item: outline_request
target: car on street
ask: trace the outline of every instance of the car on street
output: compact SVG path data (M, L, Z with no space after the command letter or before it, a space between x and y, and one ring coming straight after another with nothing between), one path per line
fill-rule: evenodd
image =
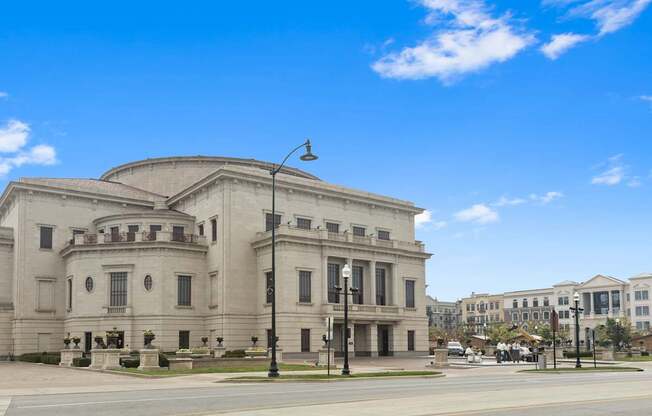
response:
M464 349L460 343L455 341L449 341L447 345L448 355L451 356L464 356Z

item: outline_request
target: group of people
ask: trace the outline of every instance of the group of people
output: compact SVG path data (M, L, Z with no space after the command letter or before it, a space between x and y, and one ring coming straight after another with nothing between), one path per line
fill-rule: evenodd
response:
M505 361L511 361L518 364L521 360L521 345L517 342L508 343L498 342L496 349L496 359L498 363Z

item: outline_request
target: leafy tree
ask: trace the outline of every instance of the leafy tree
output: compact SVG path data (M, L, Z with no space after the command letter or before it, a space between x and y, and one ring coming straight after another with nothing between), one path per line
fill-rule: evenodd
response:
M602 325L596 328L596 343L601 346L606 347L613 346L615 349L620 351L631 343L632 333L631 324L628 319L623 319L619 321L611 318L608 318L605 325Z
M503 323L489 325L487 329L487 335L493 343L504 342L508 342L513 339L516 334L511 328L511 326Z

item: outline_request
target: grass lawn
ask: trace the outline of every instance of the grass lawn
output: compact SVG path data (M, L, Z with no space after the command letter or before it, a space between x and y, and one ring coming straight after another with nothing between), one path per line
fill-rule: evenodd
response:
M389 372L353 373L349 376L342 376L339 372L336 374L331 374L330 377L326 374L282 374L277 378L271 378L264 376L246 376L229 378L227 381L243 381L272 382L278 380L314 381L325 380L342 380L366 378L399 377L417 377L438 376L443 375L439 372L429 371L391 371Z
M652 356L634 356L630 357L625 357L621 359L621 361L630 362L643 362L652 361Z
M257 366L235 367L219 367L197 368L189 370L176 370L172 371L165 368L143 371L139 370L136 368L123 368L115 371L129 374L162 377L170 377L197 374L218 373L230 373L253 372L268 372L268 365L255 365ZM311 365L295 364L285 364L281 363L279 366L280 371L298 371L319 370L320 368Z
M633 372L644 371L643 369L632 367L608 366L598 366L596 369L592 366L584 366L580 368L566 367L554 369L555 368L539 369L531 369L521 370L518 372L535 373L558 373L581 372Z

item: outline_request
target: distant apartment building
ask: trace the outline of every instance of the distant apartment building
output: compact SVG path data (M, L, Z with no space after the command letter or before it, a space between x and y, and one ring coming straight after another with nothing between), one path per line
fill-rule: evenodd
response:
M429 326L445 330L453 330L457 328L461 321L461 301L442 301L427 295L426 302L426 312L428 316Z
M467 329L478 334L484 334L485 329L488 325L500 322L504 322L504 315L503 311L504 299L503 294L490 294L484 293L478 294L473 292L470 297L461 299L462 320Z
M595 328L605 324L608 318L620 320L629 319L633 329L642 333L650 333L652 301L650 294L652 290L652 273L643 273L632 277L625 281L614 277L599 274L582 283L569 280L563 281L548 288L513 291L494 295L474 293L461 301L462 321L468 329L478 334L483 334L485 326L497 322L504 322L517 325L526 330L531 330L533 326L550 322L550 317L553 310L558 313L560 327L569 331L570 338L575 339L575 320L573 312L575 292L579 294L579 307L583 309L580 316L580 343L587 345ZM498 300L500 308L495 305Z

